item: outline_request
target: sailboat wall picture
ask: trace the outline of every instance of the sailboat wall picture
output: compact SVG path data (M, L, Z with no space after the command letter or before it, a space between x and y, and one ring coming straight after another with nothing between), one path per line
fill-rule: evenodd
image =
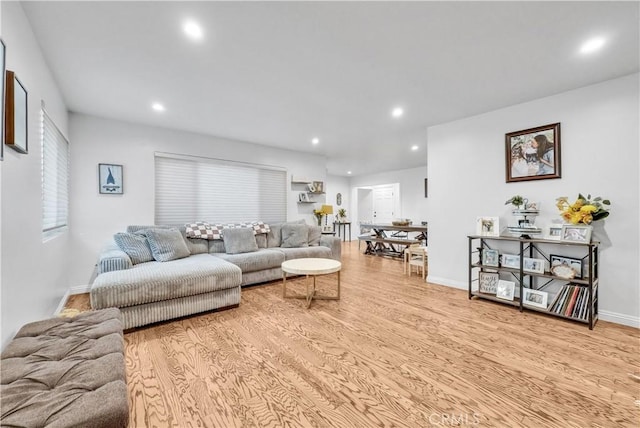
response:
M107 164L99 164L98 168L99 170L99 194L123 194L123 165Z

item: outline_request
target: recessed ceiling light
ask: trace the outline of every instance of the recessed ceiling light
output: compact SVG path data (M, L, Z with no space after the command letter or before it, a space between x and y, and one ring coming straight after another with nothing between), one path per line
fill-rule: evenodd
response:
M313 138L311 142L313 143L311 144L317 145L319 142L320 141L319 138L315 137L316 138Z
M411 150L413 151L417 151L419 148L419 146L417 145L413 145L412 147L411 145Z
M203 37L203 31L199 24L194 21L188 21L183 25L183 29L186 35L193 40L201 40Z
M350 175L352 174L352 171L347 171L347 174Z
M585 54L589 54L594 52L598 50L603 47L605 43L605 39L601 37L598 37L587 40L580 48L580 53Z
M400 117L404 114L404 110L400 107L395 107L392 111L391 113L392 117L396 118Z
M161 103L157 103L157 102L152 104L152 109L157 112L163 112L165 111L165 107Z

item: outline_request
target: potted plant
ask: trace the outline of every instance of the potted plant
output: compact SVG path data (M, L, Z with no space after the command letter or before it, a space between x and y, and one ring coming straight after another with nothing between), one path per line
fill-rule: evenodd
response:
M346 220L346 209L342 208L339 208L337 212L339 222L345 222Z
M505 205L512 204L516 209L520 210L521 208L525 203L525 198L524 198L520 195L516 195L511 198L505 202Z

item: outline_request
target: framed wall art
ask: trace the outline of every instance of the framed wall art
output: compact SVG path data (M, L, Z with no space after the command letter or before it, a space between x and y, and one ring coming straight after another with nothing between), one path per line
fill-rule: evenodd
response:
M4 42L0 38L0 70L2 78L0 78L0 160L3 160L4 151L5 135L5 86L6 86L4 78L6 70L6 53L5 55L6 48Z
M5 74L5 137L5 144L20 153L28 154L28 93L21 81L17 77L13 71L7 70Z
M123 194L123 166L114 164L98 164L99 174L99 194Z
M552 124L505 134L506 178L506 182L515 182L544 179L561 178L561 155L560 123Z

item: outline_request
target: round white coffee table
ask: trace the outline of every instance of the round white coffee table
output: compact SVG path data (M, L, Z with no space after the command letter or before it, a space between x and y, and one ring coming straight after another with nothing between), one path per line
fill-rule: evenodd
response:
M283 272L283 298L294 298L305 299L307 304L308 309L313 299L328 300L340 300L340 276L341 262L332 259L316 258L303 258L299 259L288 260L282 263L281 268ZM337 295L333 296L323 295L316 294L316 276L329 274L337 272ZM312 278L312 281L307 281L306 295L296 294L287 296L286 283L287 274L300 275L305 275Z

